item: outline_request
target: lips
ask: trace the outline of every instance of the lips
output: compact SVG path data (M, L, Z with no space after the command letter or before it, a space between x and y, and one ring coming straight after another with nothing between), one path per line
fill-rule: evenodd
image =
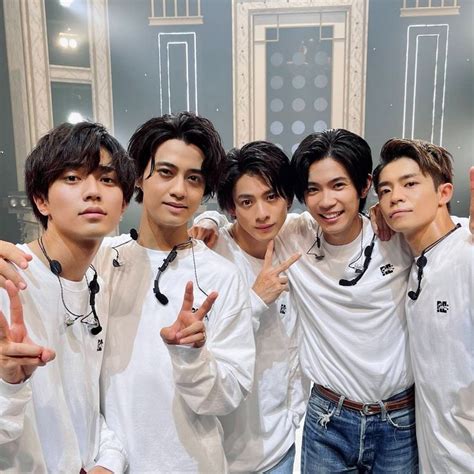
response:
M262 231L267 231L273 228L274 226L274 224L266 224L268 225L256 226L256 228L257 230Z
M102 208L98 207L89 207L80 213L80 215L106 215L106 213Z
M343 214L344 211L339 211L335 212L332 212L323 214L319 214L323 219L328 220L334 220L336 219Z
M389 214L389 218L392 219L403 215L411 212L411 210L397 209L399 210L393 211L393 212Z

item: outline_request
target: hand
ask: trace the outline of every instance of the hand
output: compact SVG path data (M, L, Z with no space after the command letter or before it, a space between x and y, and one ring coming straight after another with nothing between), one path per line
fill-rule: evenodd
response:
M193 238L203 241L209 248L213 248L217 242L219 236L218 229L215 221L208 218L204 218L197 224L191 227L188 231L188 235Z
M113 471L111 471L101 466L96 466L86 473L88 474L113 474Z
M2 311L0 311L0 376L5 382L13 384L19 383L31 376L31 375L38 366L43 366L55 358L55 352L51 350L35 344L29 339L23 319L23 313L22 306L17 289L11 281L7 280L5 286L9 296L10 302L10 316L11 324L9 325Z
M470 218L469 225L471 234L474 235L474 166L470 168Z
M218 296L217 292L211 292L197 311L192 313L193 301L193 284L190 280L186 285L182 307L175 322L169 327L162 328L160 334L165 343L175 345L180 345L191 344L197 348L203 346L206 340L205 326L202 320L210 310Z
M288 277L279 274L285 271L301 257L301 254L295 254L284 262L274 267L272 265L272 261L274 245L273 239L268 244L264 259L263 267L256 279L252 288L259 297L268 305L274 302L283 291L289 291L288 281Z
M395 232L389 227L380 209L379 203L377 203L371 207L369 211L369 215L373 231L381 241L389 241Z
M24 281L16 270L9 262L13 263L22 269L26 269L28 266L28 262L32 260L32 255L24 253L24 252L13 244L5 241L0 241L0 287L5 288L5 284L6 280L10 280L20 291L27 287L26 282Z

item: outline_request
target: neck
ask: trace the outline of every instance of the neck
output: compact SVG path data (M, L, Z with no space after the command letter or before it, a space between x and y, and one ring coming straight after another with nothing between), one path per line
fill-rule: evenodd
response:
M424 249L442 237L455 227L455 225L446 208L445 212L438 212L437 216L433 221L426 225L409 233L404 234L406 240L414 256L415 255L420 255Z
M351 227L348 232L344 233L332 234L327 234L323 232L324 240L331 245L337 246L344 245L348 244L354 241L359 235L362 229L363 225L363 219L359 213L354 220Z
M174 246L182 243L189 239L189 237L186 224L178 227L173 227L161 226L154 223L146 216L142 214L138 234L139 234L138 243L145 248L156 250L171 250Z
M51 260L56 260L60 262L62 268L61 277L72 281L79 281L83 279L88 268L95 256L102 240L103 239L97 239L81 241L74 240L60 234L54 229L48 228L42 236L42 241L46 252ZM36 240L28 244L32 251L45 265L49 267L49 263Z
M265 255L268 243L269 242L263 241L259 241L255 239L250 235L236 222L232 228L232 235L234 240L243 251L255 258L263 259Z

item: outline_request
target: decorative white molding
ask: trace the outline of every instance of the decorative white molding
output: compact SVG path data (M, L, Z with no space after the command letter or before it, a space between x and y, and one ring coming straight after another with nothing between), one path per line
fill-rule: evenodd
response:
M9 77L11 93L12 112L18 187L21 192L24 188L24 161L38 139L52 127L51 96L48 69L48 59L44 7L43 0L4 0L4 10Z
M460 6L452 6L450 7L425 7L403 8L400 9L400 17L409 17L432 16L441 16L460 15Z
M50 80L53 82L61 82L74 83L91 84L93 80L93 76L92 72L90 68L52 65L50 65Z
M344 11L347 15L347 27L348 35L345 41L343 119L342 126L360 134L364 134L367 39L368 11L367 0L294 0L290 3L286 0L267 0L263 1L243 0L234 0L233 5L233 63L234 143L236 147L257 138L255 134L256 126L251 120L254 115L255 97L253 89L255 70L253 51L255 41L253 28L256 15L263 14L300 12L304 13L333 12Z
M196 15L190 15L190 5L189 0L173 0L175 1L169 5L168 0L161 0L161 4L162 16L155 16L155 0L150 0L150 6L151 14L148 18L150 26L168 26L191 25L203 24L203 17L201 14L201 0L196 0ZM185 14L179 14L179 5L184 8ZM168 6L172 5L172 12L168 12Z
M175 17L148 17L149 22L149 26L169 26L190 25L196 25L205 23L202 16L194 16L184 17L179 16Z
M170 62L170 45L179 46L185 45L185 52L186 62L185 66L186 74L186 88L187 110L198 113L197 73L197 53L196 32L171 32L169 33L158 33L158 57L160 85L160 109L162 114L168 113L172 113L172 108L170 76L169 66Z
M449 36L449 24L435 24L425 25L409 25L407 29L407 37L404 97L402 136L410 139L421 138L442 145L443 140L444 116ZM431 108L431 132L430 137L420 136L420 132L416 132L417 119L416 115L418 80L419 45L420 38L432 37L436 39L435 62L433 73L433 92ZM428 83L423 83L421 87L427 87Z
M93 80L92 83L92 93L94 116L95 120L101 123L109 129L113 134L113 108L112 85L110 55L109 32L107 6L107 0L89 0L89 20L90 54L91 68Z

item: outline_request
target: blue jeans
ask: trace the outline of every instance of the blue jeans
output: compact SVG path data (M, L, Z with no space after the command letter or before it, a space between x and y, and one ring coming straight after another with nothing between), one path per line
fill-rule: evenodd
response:
M270 469L264 472L264 474L293 474L293 468L295 457L295 444L293 444L282 459L281 459L279 463Z
M301 472L306 474L323 473L393 473L406 474L418 472L418 456L415 429L415 408L411 407L389 412L382 410L380 414L368 415L343 407L323 396L313 387L307 410L303 434ZM404 391L387 400L394 400L404 398L408 391Z

